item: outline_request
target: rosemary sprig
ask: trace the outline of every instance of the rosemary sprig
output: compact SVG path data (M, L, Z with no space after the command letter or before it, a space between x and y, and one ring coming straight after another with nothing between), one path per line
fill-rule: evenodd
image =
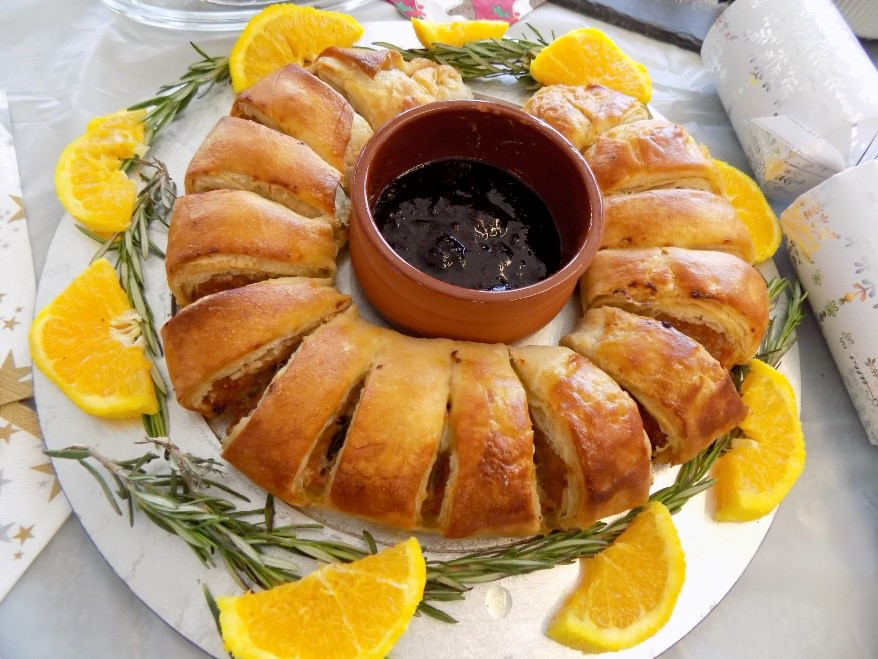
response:
M218 470L218 462L179 451L169 440L149 440L164 450L170 469L162 473L149 473L143 468L159 456L151 452L130 460L112 460L83 445L46 453L52 457L76 460L95 477L116 512L123 514L115 496L127 503L132 525L134 508L141 510L154 524L184 539L205 565L215 566L217 554L242 589L255 585L265 588L299 578L298 566L284 555L304 557L323 562L349 562L378 551L374 538L364 530L364 547L335 541L306 538L300 534L322 528L318 525L291 525L274 527L274 499L269 495L263 508L239 511L233 502L207 492L212 487L247 502L247 498L209 477ZM429 603L461 600L474 585L542 570L597 554L611 544L641 511L637 507L609 522L598 522L586 530L559 532L529 538L498 549L483 550L448 560L428 560L427 581L419 612L444 622L455 623L454 617ZM691 499L714 485L709 470L730 444L734 431L720 438L679 469L674 483L651 494L650 501L659 501L675 514ZM767 333L760 353L775 367L794 340L794 332L803 315L804 293L793 283L791 298L782 316L773 321L779 329ZM772 301L791 285L788 280L774 280L768 284ZM109 472L117 487L115 495L106 479L87 460L94 459ZM735 369L738 382L743 379L743 370Z
M161 355L162 349L155 327L154 316L145 298L143 264L151 254L164 258L164 252L149 238L149 228L154 220L167 226L176 196L176 187L163 163L157 160L131 158L122 165L126 173L138 168L144 184L138 195L130 228L123 232L116 233L105 239L79 225L78 229L102 245L92 260L116 251L116 266L120 276L120 283L141 320L141 332L152 360L151 376L160 408L156 414L143 416L144 426L148 437L167 437L167 388L153 360ZM189 43L202 59L188 66L187 70L176 82L161 86L154 97L131 106L127 110L148 109L145 119L145 144L150 145L159 133L183 111L206 85L205 94L214 84L230 79L228 57L211 57L193 42Z
M167 226L176 196L176 188L163 162L132 157L122 165L126 173L138 168L143 183L133 212L131 225L126 231L113 234L106 239L79 225L78 229L102 245L92 260L116 251L116 267L119 272L120 283L141 320L141 332L152 360L151 376L160 408L156 414L143 416L144 426L148 437L167 437L167 388L154 362L162 353L152 311L146 301L143 264L151 254L164 258L164 252L149 238L149 228L154 220ZM144 143L150 145L159 133L183 111L206 85L205 94L215 84L229 79L228 57L210 57L196 43L189 42L202 59L190 65L177 82L161 86L154 97L131 106L127 110L149 109L143 121L146 127Z
M220 466L215 461L183 453L168 443L161 443L171 468L167 472L150 473L144 468L160 456L151 451L131 460L115 460L108 458L92 448L78 445L46 453L51 457L77 460L97 479L114 510L122 516L122 510L116 498L127 504L130 522L133 526L135 509L141 511L157 526L183 539L206 567L214 567L218 557L242 589L254 583L266 588L299 578L299 566L287 558L264 553L263 530L241 518L260 511L239 511L231 500L207 493L208 489L215 488L244 501L248 501L245 497L210 477ZM108 482L88 460L94 460L107 471L116 487L115 493ZM278 532L293 533L301 527L285 527Z
M185 73L176 82L161 86L154 97L131 106L127 110L147 109L149 110L144 122L146 126L146 143L151 144L155 137L187 107L203 87L207 86L203 93L206 94L215 84L229 79L229 58L225 56L211 57L193 42L189 43L202 59L189 65Z
M642 509L637 507L608 523L598 522L588 529L576 531L560 531L527 539L497 550L486 550L446 561L430 560L427 566L428 583L424 595L425 600L462 599L462 594L476 584L502 579L506 577L527 574L597 554L610 545L629 525ZM706 490L715 482L707 475L711 467L727 446L731 437L727 435L719 439L680 469L674 483L653 493L649 500L662 502L672 513L676 513L693 497ZM456 593L461 597L448 597Z
M425 600L441 600L462 599L464 593L474 584L497 580L509 576L526 574L597 554L612 543L640 512L638 507L608 523L598 522L587 530L556 532L528 539L498 550L487 550L447 561L428 561L428 582L424 595ZM651 494L650 501L662 502L672 513L676 513L692 498L711 487L715 481L709 474L711 467L728 448L734 436L740 433L736 430L721 437L680 468L673 484ZM759 353L767 363L776 367L795 340L795 329L802 320L805 295L797 281L791 284L788 279L773 279L768 285L772 306L786 289L792 288L789 303L780 316L773 317ZM736 367L733 375L738 387L746 374L746 367ZM431 608L424 611L438 619L450 622L446 613Z
M782 358L795 342L795 329L802 321L804 317L804 305L807 295L797 280L791 281L785 278L776 278L768 283L769 289L769 296L772 303L785 291L789 288L789 302L783 317L779 318L775 316L771 318L761 347L756 357L774 367L778 365Z
M489 39L471 42L460 47L437 43L430 49L404 49L387 42L376 42L374 45L399 52L404 59L423 58L451 66L458 70L464 79L485 78L507 75L535 84L530 75L530 64L539 52L549 43L535 27L527 24L533 35L533 40L518 38Z
M149 230L155 221L168 227L169 217L176 198L176 185L171 178L164 164L157 160L139 160L138 165L143 186L138 195L130 226L126 231L116 233L104 238L77 224L79 231L101 244L91 261L113 252L121 286L126 293L130 303L140 317L141 333L153 362L151 373L160 408L158 413L142 417L148 437L167 437L167 388L153 361L163 353L155 326L154 316L145 298L144 264L151 254L164 258L164 252L150 239Z
M772 312L766 332L756 357L773 367L777 367L784 356L796 341L795 330L804 318L804 304L807 296L798 281L785 278L772 278L767 285ZM732 367L731 374L736 387L740 389L744 379L749 371L749 365L743 364ZM775 314L778 300L785 291L790 291L787 304L780 314Z
M217 556L241 589L256 587L267 588L300 578L299 567L285 554L326 562L350 562L379 551L374 539L367 531L363 532L365 548L342 542L301 537L302 532L320 530L321 525L311 524L272 527L273 499L268 496L265 507L239 511L231 500L208 492L212 487L243 501L250 500L210 476L219 473L219 462L184 453L166 439L152 439L169 462L169 470L150 474L145 467L160 457L151 451L131 460L114 460L89 447L78 445L46 453L53 458L77 460L96 480L116 513L123 514L119 501L127 505L129 520L133 526L134 510L141 510L152 523L185 541L206 567L216 567ZM484 550L446 561L428 560L427 581L419 612L445 622L456 622L454 618L429 603L463 600L465 592L477 584L550 568L601 552L625 529L641 509L634 509L610 523L599 522L586 530L553 533L530 538L497 550ZM725 436L681 469L674 484L655 492L649 499L662 502L675 513L688 501L714 483L706 474L730 439ZM110 474L116 490L89 461L94 460Z

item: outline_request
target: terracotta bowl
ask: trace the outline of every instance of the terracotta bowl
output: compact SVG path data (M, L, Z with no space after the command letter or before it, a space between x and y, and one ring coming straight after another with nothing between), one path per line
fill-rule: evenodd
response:
M391 324L416 335L490 342L515 342L545 325L561 310L599 247L603 226L601 197L594 176L582 156L559 133L541 121L508 104L475 100L438 102L412 109L385 124L371 139L358 160L353 177L351 191L353 209L350 230L350 257L360 285L371 303ZM382 237L371 212L382 191L390 182L418 165L449 157L463 157L479 160L507 170L528 184L545 201L562 235L562 267L558 272L535 284L506 292L478 291L452 285L421 272L399 256Z

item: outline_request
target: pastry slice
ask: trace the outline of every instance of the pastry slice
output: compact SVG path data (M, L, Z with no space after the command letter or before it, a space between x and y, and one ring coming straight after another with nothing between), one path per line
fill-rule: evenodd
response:
M335 259L337 252L331 225L317 218L306 218L275 202L266 199L252 192L235 190L217 190L198 194L187 195L177 199L171 218L165 262L168 283L179 305L184 306L206 295L275 277L333 278L336 270Z
M540 509L536 488L533 458L534 442L524 388L512 368L506 346L457 342L453 348L450 394L451 407L447 441L449 456L446 484L436 483L443 496L437 524L448 537L480 535L528 535L540 529Z
M364 378L373 360L390 332L367 323L359 318L355 308L351 307L307 337L284 368L280 370L251 414L235 425L224 442L223 457L257 484L288 503L300 505L316 502L321 498L335 459L343 443L347 424L354 412Z
M534 427L534 458L543 519L548 527L566 529L586 528L599 519L647 503L651 481L651 448L635 403L609 376L583 357L564 347L552 346L529 346L510 349L513 365L525 386Z
M649 114L645 107L636 99L598 84L592 84L587 86L559 85L552 85L540 88L523 106L524 111L544 121L554 128L572 143L579 151L583 151L592 144L599 135L618 125L648 119Z
M755 268L735 256L719 252L698 251L670 247L662 248L600 251L583 277L580 286L583 309L612 306L667 322L700 344L726 368L749 361L756 353L768 325L770 305L765 281Z
M350 209L349 199L341 187L341 174L325 162L309 147L301 141L252 121L233 117L222 117L210 132L191 160L185 176L185 187L187 194L198 193L220 189L248 190L281 204L306 217L320 217L331 223L338 243L344 242Z
M179 403L186 408L212 417L228 409L245 414L259 397L281 364L289 357L303 337L324 322L350 305L351 299L319 280L281 278L253 284L207 296L184 308L166 323L161 331L169 374Z
M639 402L645 428L653 444L656 460L680 465L693 458L717 438L733 429L746 417L748 410L735 388L730 375L703 347L665 322L633 314L615 307L602 307L588 310L576 330L563 338L562 343L589 359L613 378Z
M678 247L726 252L752 264L754 257L754 247L752 238L730 202L723 196L700 190L674 189L659 189L630 194L608 196L604 198L604 230L601 248Z
M297 65L291 64L264 78L238 96L231 110L231 116L249 119L302 141L327 163L343 174L346 190L350 180L351 171L363 147L372 134L372 130L364 118L355 112L350 104L334 89Z
M375 131L383 124L405 110L435 101L472 98L472 93L454 68L418 58L407 63L397 51L330 47L325 50L311 66L311 71L343 95L351 104L356 112L363 116Z
M365 382L331 481L327 504L340 510L405 529L412 529L419 525L419 511L427 495L428 480L437 457L446 421L451 365L452 342L440 339L416 339L393 333L374 362Z
M618 126L599 136L583 155L591 167L601 190L605 195L640 192L660 188L674 188L704 190L716 193L720 192L719 178L707 149L696 142L682 126L662 120L643 120Z

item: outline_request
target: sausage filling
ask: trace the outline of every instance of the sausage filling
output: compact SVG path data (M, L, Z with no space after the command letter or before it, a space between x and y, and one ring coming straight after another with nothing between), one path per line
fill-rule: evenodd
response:
M303 491L308 498L315 501L321 499L326 491L336 460L344 444L348 428L352 419L365 381L361 380L358 384L351 389L334 420L327 424L310 454L302 477Z
M252 411L277 372L293 353L300 341L300 337L292 337L272 347L255 362L248 364L237 372L215 382L206 397L205 401L217 416L229 410L233 413L232 425Z

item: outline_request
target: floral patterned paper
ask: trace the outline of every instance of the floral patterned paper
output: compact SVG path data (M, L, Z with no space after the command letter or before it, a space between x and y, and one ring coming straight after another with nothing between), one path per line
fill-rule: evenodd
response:
M834 176L797 199L781 216L781 223L787 238L790 255L847 388L872 443L878 445L878 161L871 161Z
M878 73L831 0L738 0L723 13L706 36L701 55L764 192L776 200L790 200L843 169L875 157L875 149L866 155L878 131Z
M404 15L410 18L424 18L439 22L447 22L454 19L461 19L470 20L475 19L502 20L512 24L516 22L535 8L545 3L547 0L386 0L392 4Z
M43 452L44 446L36 414L29 402L33 394L30 357L28 347L28 331L34 312L35 280L25 212L22 202L16 155L12 140L7 102L4 92L0 89L0 601L4 597L69 515L69 506L61 490L50 462Z

